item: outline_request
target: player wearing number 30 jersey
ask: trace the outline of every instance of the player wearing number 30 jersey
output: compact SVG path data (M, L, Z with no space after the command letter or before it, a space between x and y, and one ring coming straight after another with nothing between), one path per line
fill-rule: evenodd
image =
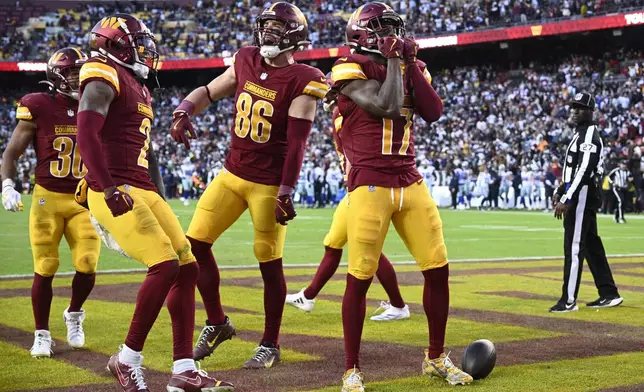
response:
M219 295L219 272L211 250L212 245L222 233L236 221L245 210L249 209L254 228L254 253L259 262L264 283L266 318L264 335L254 357L245 363L244 368L267 368L280 361L278 339L286 292L286 286L282 268L282 255L287 222L296 216L291 196L300 172L306 141L311 129L315 114L317 100L323 98L328 89L324 75L316 68L294 62L293 53L308 44L308 26L305 17L297 7L285 2L276 2L265 9L257 18L255 31L256 45L240 49L234 56L234 64L209 84L191 92L175 111L172 137L189 148L189 139L197 136L188 117L204 110L212 101L235 94L235 106L231 145L224 169L209 186L199 201L187 234L201 269L198 285L209 318L195 349L196 360L210 355L218 344L234 335L234 328L222 310Z
M195 288L198 275L198 266L179 222L169 206L159 194L163 194L161 175L150 142L151 123L154 117L150 93L144 82L156 69L158 57L154 36L141 21L128 14L117 14L102 18L90 33L90 46L96 54L83 65L80 72L80 99L78 119L78 142L81 155L88 169L86 178L89 189L86 196L81 194L86 187L80 186L77 192L79 201L85 199L91 213L102 227L111 235L125 253L148 267L148 272L138 292L134 314L125 342L118 353L109 358L108 368L124 391L148 391L142 368L143 357L141 353L148 334L166 300L172 322L173 338L173 374L167 387L168 391L232 391L232 385L214 379L196 369L192 354L192 344L195 310Z
M89 213L74 202L74 192L77 184L86 172L76 145L76 117L78 105L78 77L80 68L88 57L75 48L63 48L54 53L48 62L46 72L50 92L29 94L20 100L16 113L18 124L4 153L1 171L3 183L3 203L6 210L13 211L23 210L20 195L14 188L13 179L16 175L16 162L31 142L35 150L37 159L35 172L36 181L29 218L29 233L34 262L34 279L32 289L32 304L36 330L31 355L35 357L50 357L52 343L49 326L50 309L53 295L52 282L59 265L59 244L64 235L71 250L72 260L76 274L73 280L71 302L64 315L68 330L68 343L73 347L83 347L85 339L82 324L85 314L81 307L94 286L96 268L100 247L100 240L90 222Z
M332 68L333 89L339 92L338 109L343 118L341 139L346 158L350 164L348 179L348 223L349 269L342 309L347 371L343 378L343 392L364 391L363 376L359 369L358 355L365 312L365 297L377 268L384 240L391 222L419 266L425 278L423 303L430 330L429 345L423 363L423 374L444 378L452 384L468 384L473 378L454 366L444 352L444 343L449 304L448 263L442 230L442 223L436 205L416 168L413 144L413 116L416 112L427 122L437 121L442 112L442 102L430 84L430 78L423 63L416 59L417 45L413 39L405 37L404 21L385 3L367 3L355 11L349 19L346 31L347 44L355 51L351 56L339 59Z

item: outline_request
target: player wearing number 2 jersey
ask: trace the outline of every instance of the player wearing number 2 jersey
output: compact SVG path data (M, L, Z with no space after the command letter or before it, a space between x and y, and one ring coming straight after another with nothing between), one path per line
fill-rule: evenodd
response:
M203 372L196 369L192 354L192 341L195 311L195 288L199 270L179 222L167 203L160 196L163 192L159 169L150 144L151 123L154 117L149 90L144 84L150 73L156 71L158 59L154 37L141 21L127 14L117 14L102 19L90 32L90 46L97 54L84 64L80 72L80 99L78 119L78 142L81 155L88 169L86 178L89 189L86 196L78 195L79 200L86 199L90 211L97 221L114 239L126 254L146 265L148 272L138 292L134 314L126 340L119 352L109 359L108 368L125 391L148 391L142 368L143 357L141 353L148 334L166 300L172 322L173 338L173 374L167 387L167 391L228 391L233 389L232 385L209 377ZM83 187L79 186L78 194L83 193Z
M18 124L4 153L1 171L3 183L3 205L9 212L22 210L19 193L15 191L13 179L16 175L16 162L31 142L35 150L37 159L35 173L36 179L29 219L29 233L34 262L34 279L32 289L32 304L36 327L34 344L30 354L35 357L50 357L52 343L49 327L50 309L53 295L52 282L59 265L59 244L64 235L71 250L73 263L76 273L72 283L72 299L64 315L68 330L68 343L75 348L84 346L84 334L82 326L85 314L81 308L94 286L95 273L100 247L100 240L90 222L89 213L74 202L74 192L77 184L86 172L76 145L76 117L78 105L78 77L80 68L87 58L85 54L74 48L63 48L54 53L47 64L47 82L50 92L29 94L20 100L16 113Z
M282 255L287 222L296 216L291 196L300 172L306 142L315 114L317 100L323 98L328 89L324 75L318 69L294 62L293 53L307 45L308 28L306 19L297 7L285 2L277 2L265 9L257 18L255 33L257 46L241 48L234 56L234 64L208 85L194 90L175 111L172 132L173 138L189 147L189 139L196 136L189 119L191 115L201 112L213 101L235 94L235 106L231 145L224 169L209 186L199 201L187 234L201 269L198 285L209 318L195 348L195 358L200 359L211 354L216 347L235 333L234 327L222 310L219 295L219 272L211 249L212 245L223 232L234 223L245 210L249 209L254 228L254 253L259 263L264 282L265 320L265 332L255 355L245 363L244 368L268 368L280 360L278 339L286 292L286 287L282 266Z
M359 349L365 314L365 297L377 268L384 240L391 222L421 269L425 279L423 303L430 330L429 346L423 362L423 374L445 378L450 384L468 384L473 378L454 366L444 352L444 342L449 304L448 265L442 230L442 224L436 205L416 168L414 155L412 122L415 111L427 122L437 121L442 111L442 102L430 84L430 78L422 62L416 60L417 45L413 39L405 37L404 21L385 3L367 3L354 12L348 22L346 33L347 42L354 50L355 54L338 60L332 68L333 89L339 92L338 109L343 118L341 138L345 155L350 164L348 183L349 196L348 217L349 270L342 309L347 371L343 378L343 392L355 392L364 391L363 376L359 369Z

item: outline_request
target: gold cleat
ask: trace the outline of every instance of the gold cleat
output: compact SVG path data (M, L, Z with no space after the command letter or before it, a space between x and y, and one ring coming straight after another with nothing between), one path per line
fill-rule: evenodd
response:
M365 392L364 383L364 374L354 367L354 369L347 370L343 376L343 386L341 392Z
M473 380L472 376L455 366L445 353L441 354L439 358L433 359L429 359L429 352L426 348L425 353L425 358L423 362L422 369L423 374L432 377L437 377L445 379L450 385L465 385L470 384Z

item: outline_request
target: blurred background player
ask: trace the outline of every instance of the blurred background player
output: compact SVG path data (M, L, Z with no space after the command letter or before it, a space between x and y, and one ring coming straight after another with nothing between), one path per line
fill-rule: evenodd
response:
M626 223L624 215L625 204L627 200L627 191L633 181L633 177L627 167L627 162L623 161L620 161L619 166L612 170L608 175L608 181L615 197L615 201L614 206L615 206L614 219L615 223Z
M181 175L182 195L180 199L184 202L184 206L189 206L189 201L193 196L193 175L196 169L195 165L190 157L186 157L183 161L180 168L181 170Z
M330 229L324 240L325 254L312 281L308 286L297 293L286 296L286 303L296 307L306 312L312 311L315 303L315 299L321 290L336 272L342 257L343 249L347 242L347 220L348 196L345 196L339 203L334 213ZM376 275L389 297L389 302L381 302L382 313L372 316L370 320L379 321L390 321L404 319L408 319L410 315L409 307L404 302L400 293L395 272L392 265L385 255L381 254L378 263L378 268ZM326 95L324 105L326 110L333 113L332 121L334 126L334 143L344 177L344 181L347 182L347 175L350 165L344 154L340 137L343 119L337 107L337 93L333 90Z
M72 262L76 271L72 283L72 294L70 303L63 316L67 326L67 341L72 348L82 348L86 339L82 325L86 312L81 308L94 286L96 269L100 248L100 240L89 219L89 212L74 201L74 192L79 181L86 173L76 143L76 120L78 104L79 70L88 57L76 48L68 47L56 51L48 61L46 71L48 92L25 95L19 102L16 117L19 121L4 152L1 170L3 189L3 204L6 210L15 212L23 209L19 193L14 190L15 185L12 179L16 177L17 160L32 142L37 155L36 182L29 218L29 233L34 262L34 279L31 292L36 331L34 343L30 352L33 357L50 357L52 342L49 326L50 309L53 296L52 282L59 265L59 245L64 234L72 254Z
M431 86L431 77L424 64L416 59L417 45L413 39L405 38L404 21L385 3L367 3L353 13L346 28L346 38L355 54L338 59L332 69L333 89L338 91L338 110L343 119L340 137L347 159L351 164L348 176L348 219L349 268L342 308L346 361L346 371L343 377L343 392L364 392L364 376L360 370L359 351L366 308L366 295L378 266L383 244L391 221L424 275L423 305L428 320L430 336L422 366L423 374L443 378L451 384L469 384L473 378L453 365L444 352L445 332L449 308L449 268L438 209L416 167L412 128L414 111L429 123L437 121L442 114L442 101Z
M256 46L243 47L234 55L234 64L207 85L191 92L175 111L172 132L173 139L190 147L189 139L197 136L190 122L190 116L198 114L214 101L235 94L235 107L231 146L223 171L207 189L198 203L187 234L201 269L198 287L203 298L208 317L194 350L195 358L199 360L211 354L218 345L235 334L234 326L223 312L219 292L220 278L218 268L212 252L212 245L241 215L245 210L249 208L254 230L254 253L259 263L264 285L265 328L263 336L252 358L244 364L244 368L255 369L269 368L280 361L279 333L286 294L286 284L283 271L282 258L287 222L296 217L292 196L301 169L306 143L315 116L317 100L324 97L328 89L324 74L316 68L294 62L293 53L308 44L308 26L305 17L296 6L283 2L276 2L265 9L257 18L255 30Z
M124 344L117 353L110 358L107 367L125 392L148 391L142 367L143 357L141 353L148 334L166 300L172 322L173 340L173 360L172 375L167 386L167 391L233 391L232 384L219 381L196 369L192 351L195 310L195 288L199 269L179 222L169 205L162 199L163 185L156 158L150 143L151 124L154 117L150 93L144 82L157 70L158 54L154 36L140 20L128 14L116 14L104 18L95 25L90 34L90 47L96 54L83 65L80 72L80 97L78 120L78 143L80 154L88 169L86 179L88 187L86 198L89 209L101 226L113 237L124 252L148 266L148 272L138 292L133 318Z

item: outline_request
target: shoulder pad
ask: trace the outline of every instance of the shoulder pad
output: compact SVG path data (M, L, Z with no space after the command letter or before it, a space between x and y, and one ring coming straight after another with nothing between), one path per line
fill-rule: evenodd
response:
M302 94L310 95L318 99L323 99L328 91L329 89L325 75L318 69L308 65L302 64L297 68L304 86L302 92Z
M115 63L108 58L101 56L97 56L89 59L81 68L79 76L79 82L81 91L85 85L91 81L95 80L99 80L108 84L113 88L117 96L120 94L120 84L118 72Z
M352 54L352 55L346 57L342 57L337 60L332 68L332 75L331 77L334 84L342 81L360 79L364 80L368 79L363 67L363 64L369 59L361 55Z
M45 93L34 93L23 96L19 101L16 111L16 120L33 121L37 117L37 113L42 106L47 106L46 98L49 96Z

